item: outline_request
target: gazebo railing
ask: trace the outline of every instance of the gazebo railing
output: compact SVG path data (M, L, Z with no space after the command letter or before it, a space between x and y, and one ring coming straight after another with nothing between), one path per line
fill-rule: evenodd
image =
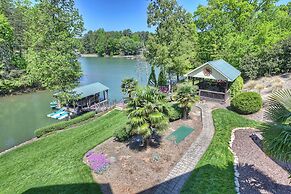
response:
M229 95L229 91L225 92L227 93L221 92L206 90L204 90L200 89L199 91L199 95L201 98L202 99L209 99L221 101L225 101L227 100Z

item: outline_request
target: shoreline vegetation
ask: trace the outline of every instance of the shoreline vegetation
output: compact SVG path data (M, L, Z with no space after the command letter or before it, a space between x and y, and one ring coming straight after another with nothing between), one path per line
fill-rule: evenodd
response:
M96 53L97 54L80 54L80 57L93 57L108 58L123 58L135 60L145 60L145 57L142 55L119 55L107 56L109 55L104 56L100 56Z

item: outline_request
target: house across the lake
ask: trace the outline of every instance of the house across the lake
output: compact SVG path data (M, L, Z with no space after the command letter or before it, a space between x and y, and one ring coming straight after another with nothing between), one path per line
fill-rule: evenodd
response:
M201 99L208 100L213 100L225 102L229 99L230 93L229 87L241 73L241 72L231 65L222 59L218 60L210 61L202 65L186 74L187 77L193 80L193 85L195 80L199 80L198 87L199 85L199 95Z

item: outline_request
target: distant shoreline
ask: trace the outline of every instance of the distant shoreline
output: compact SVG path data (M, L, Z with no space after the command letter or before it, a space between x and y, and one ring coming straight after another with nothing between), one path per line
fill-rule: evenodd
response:
M135 59L144 59L146 58L142 55L115 55L113 56L104 56L104 58L110 58L108 57L116 58L120 58ZM100 57L99 55L95 54L81 54L81 57Z

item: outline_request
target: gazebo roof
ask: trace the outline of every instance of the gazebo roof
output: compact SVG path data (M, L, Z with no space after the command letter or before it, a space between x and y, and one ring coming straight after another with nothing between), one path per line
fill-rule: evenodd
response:
M222 59L218 59L220 60L209 61L195 69L186 74L186 76L201 78L212 79L219 80L223 80L227 81L232 82L242 73L230 64ZM205 70L207 71L205 74Z

